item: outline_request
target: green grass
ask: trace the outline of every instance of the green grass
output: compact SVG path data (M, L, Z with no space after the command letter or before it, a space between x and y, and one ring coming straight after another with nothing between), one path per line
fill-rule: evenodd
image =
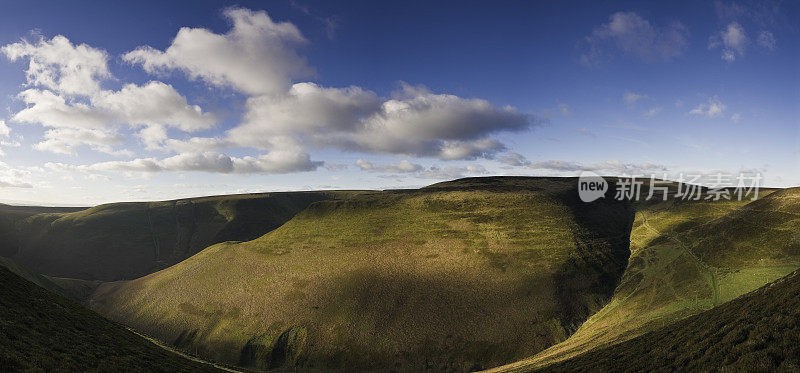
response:
M6 242L0 255L8 257L36 272L56 277L109 281L137 278L172 265L213 244L233 240L250 240L276 228L315 201L349 195L356 192L297 192L219 196L156 202L106 204L77 211L73 209L0 207L0 237Z
M800 272L796 271L786 277L730 302L633 339L610 347L594 350L574 358L545 367L542 371L565 372L598 371L704 371L708 370L760 372L773 371L796 371L800 370L800 287Z
M170 268L130 282L102 285L90 303L97 311L178 346L218 360L259 367L296 364L305 368L421 370L425 369L466 370L490 367L531 355L563 339L609 299L626 263L632 210L627 202L603 200L586 206L577 200L574 179L489 178L462 180L413 191L375 192L316 202L278 228L255 240L216 244ZM304 330L304 338L294 338L296 358L280 360L281 336L292 330Z
M787 232L800 232L800 188L782 190L767 190L758 201L691 201L641 202L636 205L637 211L631 234L631 255L627 268L611 301L600 311L593 315L567 340L553 346L531 358L505 367L501 371L545 366L583 353L627 340L722 304L787 274L800 267L800 253L797 249L798 240Z
M339 192L228 196L139 204L114 204L71 213L52 211L14 213L15 232L35 238L22 244L16 255L44 268L89 268L82 278L126 278L163 269L136 280L101 284L95 291L93 282L41 276L46 282L80 295L92 292L90 304L95 310L179 348L213 359L260 369L475 370L520 360L499 370L541 368L625 342L730 304L731 300L800 268L800 189L763 190L759 201L616 201L609 197L587 204L578 201L575 178L486 177L462 179L413 190L374 192ZM120 263L135 264L124 277ZM702 357L685 355L685 359L702 361Z
M209 372L218 370L210 365L188 360L156 346L119 325L104 318L63 297L57 295L16 275L0 265L0 346L0 372L66 372L71 371L94 372Z

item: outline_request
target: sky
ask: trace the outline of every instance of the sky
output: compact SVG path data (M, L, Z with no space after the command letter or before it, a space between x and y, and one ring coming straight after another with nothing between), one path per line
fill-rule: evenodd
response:
M763 186L800 186L800 2L706 2L440 1L366 2L292 1L23 2L0 0L0 147L0 202L54 205L89 205L119 201L160 200L218 194L321 189L379 189L417 187L462 177L496 175L573 176L589 170L604 175L703 175L703 181L719 175L761 174Z

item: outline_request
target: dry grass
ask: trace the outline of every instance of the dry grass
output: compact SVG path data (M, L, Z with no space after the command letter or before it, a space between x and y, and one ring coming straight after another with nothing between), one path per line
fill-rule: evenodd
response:
M106 286L93 298L92 307L110 317L209 357L230 362L244 362L242 352L248 341L276 341L283 332L297 326L307 330L307 345L297 363L307 368L392 369L405 370L444 369L461 371L488 367L530 355L566 338L572 328L607 301L627 258L627 233L632 215L626 202L604 201L583 208L575 201L574 180L527 179L510 182L489 180L478 185L428 188L418 191L379 192L315 203L276 230L250 242L217 244L166 270L126 283Z

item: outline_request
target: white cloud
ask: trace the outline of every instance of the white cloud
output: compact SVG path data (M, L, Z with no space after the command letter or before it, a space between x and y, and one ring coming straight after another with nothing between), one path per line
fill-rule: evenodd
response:
M232 24L232 28L225 34L216 34L207 29L182 27L166 51L160 51L147 46L138 48L124 55L123 59L132 63L141 64L146 71L153 73L169 70L179 70L185 72L191 79L201 79L212 85L232 87L244 93L255 95L281 93L290 87L292 78L309 76L313 71L295 51L296 46L307 42L295 25L288 22L275 22L263 11L254 11L238 8L230 8L224 11L224 15Z
M0 120L0 138L8 138L10 134L11 131L7 124L2 120Z
M376 165L372 162L366 161L361 159L357 159L356 164L361 170L373 172L392 173L409 173L418 171L423 168L421 165L412 163L406 160L403 160L394 164L380 165Z
M356 87L340 88L324 88L312 83L296 83L286 95L269 95L253 97L247 100L247 110L242 124L229 131L229 138L236 143L257 148L268 148L272 145L263 140L278 136L292 135L325 136L332 133L357 131L362 119L380 110L381 101L375 93Z
M594 132L586 128L578 128L580 129L575 129L575 133L576 132L581 135L589 137L595 138L598 136Z
M772 32L767 31L763 29L759 34L757 41L758 45L768 50L773 51L777 48L777 42Z
M208 128L216 124L216 118L208 113L204 113L199 106L192 105L170 85L160 82L152 81L142 86L127 84L118 91L103 90L100 85L102 80L112 78L107 67L107 52L84 45L73 45L66 37L57 36L48 41L41 39L36 45L25 41L3 46L2 51L11 60L25 58L29 60L26 85L35 87L20 92L17 97L26 104L25 108L12 115L11 120L20 123L39 124L49 129L41 142L35 145L36 149L63 154L76 154L74 147L86 145L95 150L111 154L130 155L128 151L114 150L113 146L122 143L122 136L117 132L124 123L134 128L144 127L139 134L149 148L154 148L167 139L165 126L189 132Z
M572 113L569 106L567 104L561 103L558 105L559 110L562 115L567 116L571 115Z
M0 144L5 145L7 144L7 141L10 135L11 130L10 129L3 120L0 120ZM5 155L4 151L0 148L0 156Z
M390 154L411 157L433 157L445 160L490 158L507 147L493 136L500 132L524 131L539 124L539 120L510 106L495 106L485 100L433 93L424 88L405 85L390 98L379 97L375 92L359 87L327 88L310 82L294 83L294 79L310 75L313 71L296 50L307 41L292 23L275 22L263 11L229 8L223 12L232 25L228 32L220 35L203 28L181 28L169 47L162 51L145 46L124 54L123 59L153 73L180 71L212 85L232 87L246 95L245 110L240 124L217 136L176 136L176 132L191 133L212 128L217 122L217 117L192 104L169 84L153 81L142 85L126 84L116 91L102 89L101 82L114 77L108 72L106 52L84 45L75 46L62 35L35 45L25 42L5 46L4 51L10 59L28 58L30 63L28 85L33 86L18 95L27 106L12 116L12 121L42 125L48 130L34 148L61 154L76 154L77 147L84 146L104 153L134 157L133 153L119 148L129 143L124 130L128 127L148 149L177 154L166 158L138 158L127 162L115 161L82 166L88 169L150 172L171 171L201 171L227 173L277 173L313 170L324 163L310 160L308 149L334 148L343 151ZM222 150L233 147L259 149L264 155L229 157ZM408 170L418 164L406 163L379 167L389 170ZM62 62L52 57L51 49L57 49L74 62ZM569 112L567 105L560 105L561 112Z
M0 188L4 187L25 188L31 188L34 186L32 184L24 180L26 177L30 176L31 172L27 170L15 169L0 161Z
M655 107L653 108L652 108L643 113L643 116L647 118L651 118L658 114L662 109L662 107Z
M197 105L189 105L186 98L177 92L171 85L156 81L152 81L142 86L127 84L118 91L104 91L93 97L91 101L94 107L108 112L116 121L133 125L152 126L159 126L163 125L177 128L189 132L211 128L216 123L216 119L213 115L206 113Z
M748 43L748 38L743 27L737 22L731 22L722 30L716 35L712 35L709 39L709 49L722 48L722 59L728 62L733 62L736 58L744 55L746 47Z
M618 51L648 62L661 61L668 61L682 55L688 45L688 29L678 21L667 26L661 27L654 25L634 12L619 12L609 16L609 22L595 28L591 34L585 38L585 50L581 57L581 63L590 66L600 64Z
M588 165L584 165L577 162L558 160L536 161L530 161L520 154L515 152L508 152L506 155L499 157L500 162L515 167L525 167L530 169L554 172L559 175L573 175L579 172L586 171L591 171L607 175L647 175L667 171L668 167L662 164L648 162L642 163L628 163L617 160L610 160Z
M29 64L26 72L28 85L44 87L64 94L79 95L91 95L100 91L99 80L111 77L107 65L108 56L105 51L93 48L85 44L73 45L66 37L59 35L49 40L42 38L36 43L31 43L25 40L3 46L0 50L12 61L23 58L29 58Z
M28 106L12 116L11 121L26 123L37 123L46 127L59 128L88 129L108 129L112 118L106 113L95 110L85 103L77 102L71 104L63 97L49 90L28 89L22 92L17 96Z
M628 91L625 91L622 97L623 102L627 105L632 105L636 103L638 101L647 98L648 96L644 94L641 94Z
M47 164L48 168L57 168L65 170L92 171L123 171L151 173L156 172L205 172L216 173L257 174L274 174L307 171L313 171L323 163L311 161L307 153L284 150L280 150L257 156L232 157L225 154L212 152L198 153L185 153L162 159L150 158L139 158L129 161L112 161L86 165Z
M689 110L689 114L708 117L709 118L716 118L721 116L726 109L726 105L721 102L717 97L713 97L709 98L707 102L698 104L695 108L690 111Z
M446 94L434 94L422 88L405 85L392 99L383 100L373 93L357 87L340 88L324 88L312 83L298 83L283 97L261 96L249 99L244 123L228 132L229 138L233 143L264 149L274 148L278 140L318 147L332 147L347 151L382 153L420 157L437 157L441 159L470 159L489 156L506 148L503 144L489 136L497 132L524 130L536 124L533 118L511 107L496 107L482 99L468 99Z
M741 119L741 115L738 113L734 113L731 117L730 119L735 123L738 123Z
M419 172L417 176L418 178L442 180L449 180L471 176L486 174L487 170L482 166L478 164L472 164L461 167L453 167L455 166L445 167L431 166L429 169Z
M134 154L128 150L116 150L113 146L120 145L124 142L124 137L115 133L116 132L96 129L70 128L56 128L45 131L44 140L34 145L35 150L47 151L59 154L76 155L74 148L81 145L86 145L96 151L112 155L131 156Z

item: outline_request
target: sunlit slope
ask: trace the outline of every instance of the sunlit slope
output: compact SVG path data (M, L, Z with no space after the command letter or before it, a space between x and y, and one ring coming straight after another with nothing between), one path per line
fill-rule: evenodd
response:
M221 196L146 203L117 203L98 206L80 211L67 213L42 213L28 216L15 222L12 237L6 240L7 244L3 254L36 272L52 276L107 281L136 278L178 262L212 244L232 240L248 240L258 237L282 224L313 202L334 196L337 192L298 192Z
M281 227L251 242L217 244L170 268L124 284L109 284L100 288L90 305L101 313L204 356L259 368L295 366L328 368L421 370L426 368L464 370L485 368L531 355L564 338L608 300L627 262L629 230L633 215L628 203L605 199L588 205L578 202L574 179L483 178L458 181L414 191L381 192L315 203Z
M780 371L792 372L800 370L800 290L800 272L796 271L789 275L746 295L712 309L677 322L666 327L608 348L594 350L574 358L546 367L545 371L579 372L584 371L704 371L709 370L755 372Z
M721 304L783 276L800 267L800 188L774 191L768 189L758 201L676 201L639 203L631 235L631 258L620 284L608 305L588 319L573 336L530 359L502 368L505 370L527 369L552 363L596 348L626 340Z
M99 371L184 372L218 371L211 366L187 360L160 348L120 326L74 303L16 275L0 265L0 372L26 371L37 372Z

